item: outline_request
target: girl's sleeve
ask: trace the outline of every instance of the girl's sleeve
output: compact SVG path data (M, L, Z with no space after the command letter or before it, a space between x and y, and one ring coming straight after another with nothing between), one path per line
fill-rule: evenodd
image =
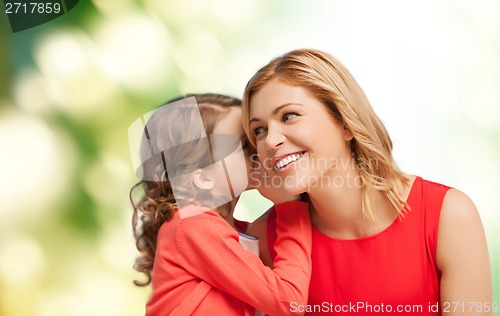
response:
M290 314L291 304L303 305L307 304L309 282L311 273L311 227L307 204L298 201L281 204L276 206L277 221L277 239L275 245L277 256L274 261L274 270L264 265L257 256L245 251L239 243L237 232L228 225L220 216L197 216L181 220L177 234L177 241L182 264L189 272L215 287L244 302L268 314Z

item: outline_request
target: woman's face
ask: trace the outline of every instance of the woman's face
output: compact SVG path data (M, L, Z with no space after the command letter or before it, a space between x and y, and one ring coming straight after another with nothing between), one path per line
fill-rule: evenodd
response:
M250 131L256 139L257 152L260 160L268 171L270 177L268 185L277 186L282 186L291 194L298 194L310 191L319 186L335 184L335 177L340 169L346 168L351 156L349 142L353 136L328 113L324 105L310 94L306 89L298 86L292 86L282 82L277 79L273 79L256 92L251 99L250 106Z

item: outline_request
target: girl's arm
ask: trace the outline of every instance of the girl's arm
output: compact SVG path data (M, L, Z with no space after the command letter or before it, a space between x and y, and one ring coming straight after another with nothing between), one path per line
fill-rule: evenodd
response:
M260 258L265 265L273 269L273 260L269 249L267 232L268 228L268 215L272 212L273 208L271 208L253 222L249 224L246 233L253 236L257 237L259 240L259 254Z
M297 200L300 200L300 196L290 196L289 193L280 186L271 185L265 180L273 177L269 175L263 164L259 163L252 166L251 180L251 186L259 191L262 196L273 202L274 205L278 205L285 202ZM270 237L274 240L277 236L268 236L269 215L275 211L273 206L253 222L248 225L246 232L247 233L258 238L259 240L259 254L260 258L265 265L273 269L273 256L271 253L270 246L267 239Z
M311 271L311 227L307 204L302 202L295 201L282 204L276 206L277 218L277 240L275 244L275 248L278 254L274 262L274 270L264 266L258 257L245 251L238 242L238 234L219 215L208 213L204 216L196 216L182 220L178 229L177 238L178 246L181 256L180 261L189 272L215 287L242 301L268 314L279 315L290 314L291 303L303 305L307 303L309 282Z
M468 196L455 189L450 189L444 198L439 223L437 249L437 262L442 274L440 284L441 306L443 314L452 316L459 315L493 315L492 310L493 306L492 297L492 285L489 258L485 235L479 215L475 206Z

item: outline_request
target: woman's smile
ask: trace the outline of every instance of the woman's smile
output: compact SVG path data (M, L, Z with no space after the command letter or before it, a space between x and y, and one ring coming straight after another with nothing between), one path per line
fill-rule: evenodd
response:
M299 159L301 159L305 152L295 152L297 153L288 154L274 159L274 167L278 172L283 173L290 169Z

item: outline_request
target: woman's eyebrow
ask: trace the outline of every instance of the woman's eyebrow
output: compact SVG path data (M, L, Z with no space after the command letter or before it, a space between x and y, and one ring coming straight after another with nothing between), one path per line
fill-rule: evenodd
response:
M293 105L303 106L304 105L300 103L296 103L290 102L291 103L286 103L279 106L275 108L272 112L272 116L274 116L278 113L284 108L288 106ZM253 117L249 120L249 124L251 124L253 122L257 122L261 121L261 119Z

